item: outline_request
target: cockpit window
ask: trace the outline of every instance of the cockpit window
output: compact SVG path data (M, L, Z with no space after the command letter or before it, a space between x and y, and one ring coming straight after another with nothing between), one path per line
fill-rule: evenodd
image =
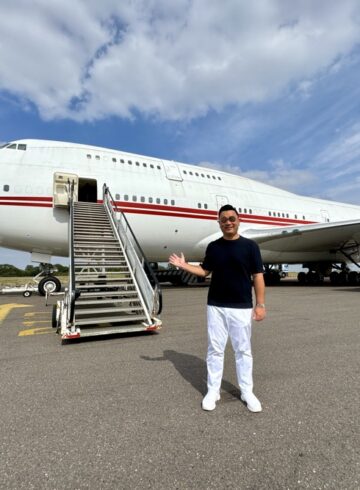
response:
M7 143L1 146L0 145L0 149L5 149L3 148L12 149L16 149L25 151L27 149L27 145L25 144Z

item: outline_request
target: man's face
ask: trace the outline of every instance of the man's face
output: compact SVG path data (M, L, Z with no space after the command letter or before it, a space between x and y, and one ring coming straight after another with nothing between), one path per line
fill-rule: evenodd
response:
M240 224L238 216L235 211L229 210L231 211L224 211L220 214L219 219L219 224L224 236L229 238L233 237L238 234L238 229Z

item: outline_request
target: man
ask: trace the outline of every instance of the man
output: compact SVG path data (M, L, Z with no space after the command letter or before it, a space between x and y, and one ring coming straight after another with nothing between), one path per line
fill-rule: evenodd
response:
M251 338L251 322L252 318L258 321L264 320L265 314L265 286L263 276L263 267L258 245L253 241L240 236L238 231L240 223L237 211L232 205L223 205L219 211L219 223L223 236L208 245L203 263L199 265L192 265L187 263L183 254L179 256L172 254L168 260L171 264L191 273L204 277L212 273L211 282L208 294L207 309L208 336L207 369L208 373L207 380L208 391L202 402L202 409L209 411L214 410L217 402L220 398L220 390L223 371L225 347L229 336L235 353L237 377L241 392L241 400L247 404L247 408L254 413L262 410L261 403L253 393ZM254 309L252 302L252 278L256 301Z

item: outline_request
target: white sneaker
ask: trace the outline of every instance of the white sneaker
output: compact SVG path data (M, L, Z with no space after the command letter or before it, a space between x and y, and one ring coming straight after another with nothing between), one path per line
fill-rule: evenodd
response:
M215 392L211 392L209 391L202 401L202 409L207 411L211 411L215 409L216 407L216 402L220 400L220 394Z
M247 407L249 411L254 412L260 412L262 411L262 407L260 402L256 396L251 392L247 392L249 393L241 393L241 400L247 404Z

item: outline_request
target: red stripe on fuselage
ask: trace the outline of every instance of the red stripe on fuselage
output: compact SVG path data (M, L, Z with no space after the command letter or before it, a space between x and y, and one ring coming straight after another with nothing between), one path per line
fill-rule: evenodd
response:
M218 216L217 211L191 208L185 207L169 206L158 204L137 203L122 201L115 201L115 205L122 211L127 213L160 216L175 217L210 220L217 220ZM257 215L241 214L239 215L241 223L249 223L276 226L286 226L317 223L312 221ZM6 196L0 197L0 205L11 206L44 207L52 207L52 198L48 197ZM99 200L99 204L103 202Z

